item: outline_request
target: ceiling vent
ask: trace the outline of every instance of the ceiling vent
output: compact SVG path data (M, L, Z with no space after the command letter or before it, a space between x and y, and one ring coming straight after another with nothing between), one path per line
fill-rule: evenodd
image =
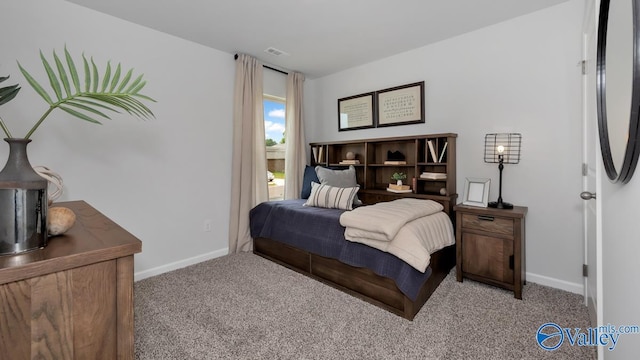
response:
M273 47L270 47L264 50L264 52L265 52L275 56L288 56L291 55L281 50L277 49Z

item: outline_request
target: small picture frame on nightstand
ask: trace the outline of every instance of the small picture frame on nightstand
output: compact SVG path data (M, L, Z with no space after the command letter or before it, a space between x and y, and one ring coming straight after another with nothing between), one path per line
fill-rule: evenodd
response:
M464 189L464 193L463 200L462 204L471 206L484 207L488 207L488 202L490 183L491 179L487 178L466 178Z

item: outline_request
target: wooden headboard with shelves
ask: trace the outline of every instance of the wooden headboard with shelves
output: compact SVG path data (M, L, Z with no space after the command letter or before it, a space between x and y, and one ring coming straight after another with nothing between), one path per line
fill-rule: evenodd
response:
M368 139L344 141L311 143L311 165L328 166L334 168L347 167L351 165L346 163L348 153L353 153L354 157L357 181L361 188L358 194L363 203L368 204L408 197L430 199L443 204L445 212L452 216L457 197L456 184L456 142L457 134L450 133ZM402 172L407 175L406 184L412 187L412 193L395 193L387 191L388 185L392 182L391 177L395 172ZM389 162L388 153L400 152L405 158L404 163Z

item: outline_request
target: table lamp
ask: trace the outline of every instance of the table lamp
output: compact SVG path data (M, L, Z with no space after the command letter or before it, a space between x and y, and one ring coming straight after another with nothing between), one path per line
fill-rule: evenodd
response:
M513 205L502 200L502 173L504 168L504 164L518 164L520 159L521 140L522 136L518 133L493 133L491 134L486 134L485 139L484 159L485 163L498 163L499 175L499 195L497 201L488 202L489 207L501 209L512 209Z

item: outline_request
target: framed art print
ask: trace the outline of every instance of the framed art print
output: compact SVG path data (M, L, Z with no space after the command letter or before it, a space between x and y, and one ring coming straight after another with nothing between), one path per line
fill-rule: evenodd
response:
M424 96L424 81L377 91L377 125L378 127L408 124L421 123L425 123Z
M339 131L351 130L368 128L372 128L375 126L374 105L374 92L363 94L338 99L338 109Z

